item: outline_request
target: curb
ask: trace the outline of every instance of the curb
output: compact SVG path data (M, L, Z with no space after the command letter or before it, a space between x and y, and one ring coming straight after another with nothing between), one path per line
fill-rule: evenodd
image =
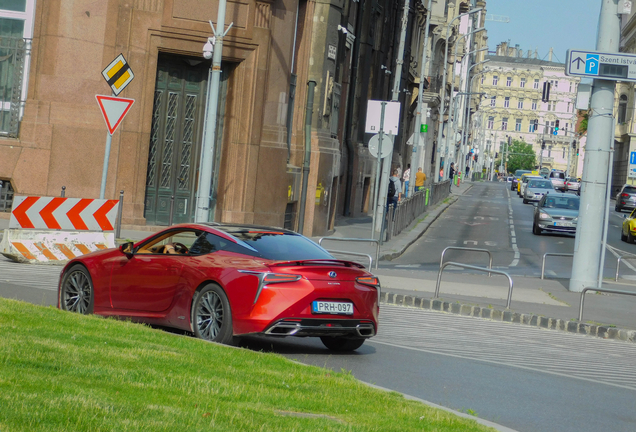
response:
M516 312L505 310L486 308L435 299L427 299L414 296L383 292L379 303L398 305L454 314L464 316L468 316L496 321L515 323L540 328L560 331L622 341L636 343L636 330L628 330L605 326L599 326L580 322Z

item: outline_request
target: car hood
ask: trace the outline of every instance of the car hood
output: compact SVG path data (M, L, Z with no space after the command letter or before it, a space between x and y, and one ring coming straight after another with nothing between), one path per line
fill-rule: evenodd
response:
M557 208L553 208L541 207L540 210L548 214L553 218L558 218L562 217L573 218L578 217L579 211L577 210Z

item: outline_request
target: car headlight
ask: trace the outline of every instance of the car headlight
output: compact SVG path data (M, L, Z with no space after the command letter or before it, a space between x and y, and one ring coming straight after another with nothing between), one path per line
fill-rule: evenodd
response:
M547 213L543 212L540 212L539 215L540 219L549 219L550 217Z

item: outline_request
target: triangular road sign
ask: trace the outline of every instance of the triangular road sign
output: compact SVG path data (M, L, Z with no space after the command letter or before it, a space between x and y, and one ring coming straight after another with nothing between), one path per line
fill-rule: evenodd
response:
M97 102L101 110L108 128L110 135L113 135L116 130L134 102L134 100L125 98L99 95L96 95Z

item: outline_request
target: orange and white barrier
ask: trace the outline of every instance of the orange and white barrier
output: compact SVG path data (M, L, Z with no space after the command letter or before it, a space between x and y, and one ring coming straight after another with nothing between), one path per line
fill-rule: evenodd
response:
M118 200L89 199L53 197L15 196L9 225L9 229L5 230L0 247L1 254L17 262L63 264L72 258L103 249L115 247L114 233L107 233L103 231L113 231L119 204Z

